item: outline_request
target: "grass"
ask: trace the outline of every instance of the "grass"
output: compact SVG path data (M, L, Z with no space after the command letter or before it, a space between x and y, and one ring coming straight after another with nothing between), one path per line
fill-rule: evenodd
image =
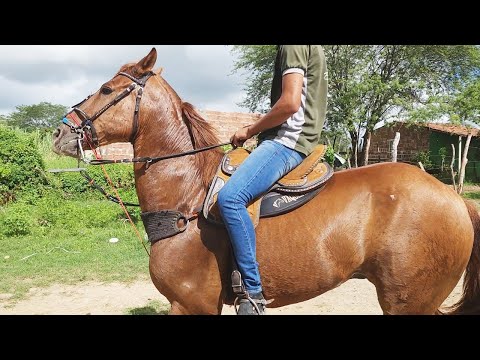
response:
M55 283L72 284L84 281L100 281L105 282L116 281L127 282L142 278L148 278L148 256L120 206L107 200L99 193L92 190L81 193L68 193L59 188L58 175L46 174L51 186L40 196L33 196L28 193L19 195L16 201L0 208L0 293L12 294L11 300L18 300L25 296L30 288L47 286ZM57 156L45 150L44 158L48 169L55 168L70 168L78 166L75 159ZM143 237L145 233L138 208L129 208L129 212ZM120 192L124 201L137 202L133 188ZM87 183L78 173L68 174L71 182ZM110 243L109 238L119 238L118 243Z
M465 192L463 195L464 198L475 200L480 200L480 191L476 191L478 192Z
M23 206L26 210L26 219L31 226L28 234L13 236L0 235L0 271L2 278L0 285L0 293L14 294L13 299L18 299L24 296L29 288L47 286L54 283L72 284L84 281L119 281L126 282L148 276L148 257L141 243L135 235L131 226L123 217L119 206L104 200L64 200L61 205L48 196L35 205L12 204L0 213L0 222L2 217L8 217L7 212ZM109 239L115 237L120 240L116 243L110 243ZM136 224L143 234L144 232L141 222Z
M130 308L126 310L125 315L166 315L168 314L170 310L170 306L169 304L165 304L159 301L155 300L150 302L146 305L142 307Z

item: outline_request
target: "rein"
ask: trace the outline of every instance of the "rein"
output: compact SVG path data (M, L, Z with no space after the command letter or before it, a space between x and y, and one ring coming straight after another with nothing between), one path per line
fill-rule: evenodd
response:
M115 160L111 159L103 159L89 160L89 164L92 165L119 164L117 163L145 163L149 164L164 160L190 155L209 150L219 147L232 144L229 142L220 144L209 146L203 148L191 150L186 152L169 155L161 157L155 157L153 158L147 157ZM109 200L118 204L121 204L120 199L108 193L90 177L86 171L83 168L80 173L88 182L89 184L105 196L105 198ZM123 205L128 206L132 206L139 207L139 204L124 202L122 201ZM191 218L185 220L189 221L194 217L189 217Z
M112 159L103 159L89 160L89 165L100 165L122 163L147 163L149 164L158 162L164 160L181 157L194 154L213 149L219 147L229 145L232 143L230 142L225 142L225 143L214 145L209 146L184 152L158 157L145 157L126 159L120 159L116 160Z

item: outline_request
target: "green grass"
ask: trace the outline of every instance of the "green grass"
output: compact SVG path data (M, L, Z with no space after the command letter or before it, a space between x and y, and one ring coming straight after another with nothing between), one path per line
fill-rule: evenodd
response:
M475 200L480 199L480 192L467 192L469 193L464 193L463 196L465 198Z
M125 313L125 315L166 315L169 313L170 309L170 305L168 304L161 303L160 301L155 300L150 302L146 305L142 307L132 308L127 309Z
M66 199L61 193L52 191L31 205L26 202L18 201L0 209L0 271L2 279L0 283L0 293L13 293L13 299L19 299L25 295L29 288L47 286L54 283L72 284L89 280L126 282L148 277L148 256L128 221L120 206L106 200L82 198ZM140 232L144 236L143 223L133 214ZM119 238L119 242L110 244L109 240L114 237Z
M467 190L469 191L465 191L462 195L463 198L470 200L476 204L478 210L480 211L480 191L476 190ZM474 189L478 189L478 185L475 186Z

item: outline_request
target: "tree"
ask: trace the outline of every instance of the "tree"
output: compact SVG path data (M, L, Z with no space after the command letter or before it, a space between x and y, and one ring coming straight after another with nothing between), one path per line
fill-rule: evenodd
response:
M420 104L433 97L452 92L456 84L470 78L479 67L480 61L480 51L478 46L455 46L433 45L420 46L404 45L328 45L324 46L329 72L329 99L327 117L327 127L341 128L349 133L352 145L352 159L354 164L367 164L370 139L378 122L386 122L396 116L407 115L415 108L415 104ZM268 45L261 46L241 45L232 50L240 54L235 66L234 72L243 69L249 70L251 75L247 80L247 97L243 104L248 105L251 110L263 108L269 89L266 82L270 80L276 47Z
M245 85L246 96L245 100L238 105L246 107L251 111L267 112L270 107L269 97L273 75L273 69L276 52L276 45L235 45L231 51L239 55L235 62L233 72L243 70L249 73Z
M433 96L420 107L411 112L413 118L418 121L429 121L444 117L454 124L468 125L469 122L480 124L480 73L474 72L471 78L464 81L457 81L451 92L438 96ZM468 154L472 133L469 133L467 137L463 151L463 154L460 166L458 185L456 189L459 194L462 194L466 167L468 160Z
M0 123L3 122L12 127L17 127L29 131L37 129L45 129L50 130L59 125L63 116L67 113L68 107L61 105L57 105L46 102L42 102L34 105L20 105L16 106L16 111L13 112L5 116L0 115Z
M452 105L446 108L450 116L452 122L460 122L471 121L480 125L480 74L470 82L468 82L459 87L458 91L454 97L453 97L451 102L446 101Z

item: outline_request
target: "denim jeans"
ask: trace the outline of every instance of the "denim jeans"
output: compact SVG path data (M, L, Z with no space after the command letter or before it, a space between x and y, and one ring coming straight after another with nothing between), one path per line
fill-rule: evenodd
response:
M219 192L217 202L221 214L229 235L235 257L247 291L251 293L257 293L262 291L260 276L256 256L256 245L255 230L246 208L249 203L269 190L275 182L299 165L306 156L273 140L265 140L255 149L233 174L228 182Z

